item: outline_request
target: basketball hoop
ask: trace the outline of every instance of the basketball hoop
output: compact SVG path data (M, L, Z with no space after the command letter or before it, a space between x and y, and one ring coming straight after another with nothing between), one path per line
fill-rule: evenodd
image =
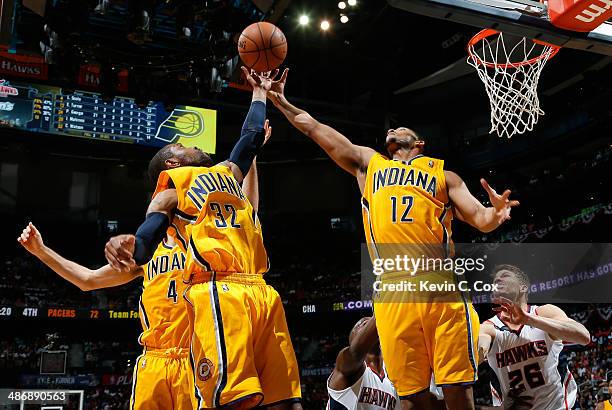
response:
M484 29L475 35L468 43L468 55L467 63L475 67L484 85L490 101L491 115L491 128L489 133L496 132L498 136L509 138L516 134L522 134L528 131L532 131L535 124L544 113L540 107L537 91L537 87L541 72L547 61L559 51L560 47L536 40L520 37L505 36L501 32L491 29Z

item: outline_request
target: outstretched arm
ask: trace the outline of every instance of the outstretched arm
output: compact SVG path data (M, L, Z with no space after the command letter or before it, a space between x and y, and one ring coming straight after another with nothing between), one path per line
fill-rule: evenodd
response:
M253 88L252 102L242 127L241 135L233 149L228 160L224 162L231 170L234 176L238 182L242 182L248 173L254 159L265 141L265 134L264 127L266 115L266 103L267 93L271 86L271 82L270 73L257 74L252 70L250 74L245 67L241 67L248 82Z
M480 327L478 342L478 362L479 364L487 360L487 356L491 346L495 338L495 330L494 326L490 323L484 322Z
M87 291L122 285L142 275L142 270L138 268L134 270L127 272L116 271L107 265L95 270L90 269L65 258L60 255L44 244L41 234L33 224L29 223L17 240L28 251L61 277L75 285L84 291Z
M258 173L256 163L256 157L252 163L250 171L244 179L242 188L244 193L248 198L256 212L258 211L259 201L259 194ZM268 141L272 134L272 128L269 124L267 119L264 124L264 144Z
M491 232L501 225L505 221L510 219L510 211L512 207L520 205L518 201L509 199L511 191L507 190L501 195L491 188L485 180L481 178L481 183L483 187L487 192L492 206L486 207L470 193L464 181L455 173L451 171L444 171L450 199L453 205L454 212L459 219L469 224L482 232Z
M532 314L523 310L520 305L506 298L501 297L493 302L500 304L500 307L493 310L505 312L510 321L517 324L523 325L523 324L538 328L548 333L552 339L585 345L591 342L589 331L581 324L567 316L563 310L556 306L549 304L538 307L536 314Z
M361 375L365 369L364 362L367 354L378 341L378 336L376 326L376 319L372 317L358 330L349 346L340 351L337 357L334 371L331 376L329 384L332 389L339 390L344 389L352 385Z
M360 172L365 174L369 162L375 151L370 148L356 145L342 134L333 128L318 121L305 111L292 105L287 99L284 94L284 89L289 69L285 69L280 79L273 82L269 96L274 105L282 112L292 125L319 145L328 155L333 160L342 168L356 177Z

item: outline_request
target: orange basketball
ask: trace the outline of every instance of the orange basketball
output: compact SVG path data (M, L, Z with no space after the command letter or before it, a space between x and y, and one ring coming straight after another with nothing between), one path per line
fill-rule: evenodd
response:
M287 42L285 36L280 29L271 23L263 22L258 22L250 25L243 30L238 41L238 51L242 61L249 68L251 68L258 72L264 72L273 70L282 64L287 54Z

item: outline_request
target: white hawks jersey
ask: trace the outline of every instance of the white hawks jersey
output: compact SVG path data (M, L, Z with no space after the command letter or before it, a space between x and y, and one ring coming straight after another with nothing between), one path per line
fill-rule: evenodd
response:
M383 371L380 375L372 369L366 364L365 370L362 376L351 386L343 390L334 390L329 387L329 378L327 382L327 387L329 398L326 409L329 410L401 410L401 404L395 388L386 375L384 367Z
M553 340L545 331L526 325L515 331L511 330L497 315L485 322L493 324L495 328L495 338L488 353L487 360L496 377L492 378L491 387L494 405L499 406L503 404L505 408L515 408L545 410L551 410L572 409L577 396L577 385L567 366L559 366L559 356L563 348L563 342L559 340ZM529 313L537 315L537 306L530 306Z

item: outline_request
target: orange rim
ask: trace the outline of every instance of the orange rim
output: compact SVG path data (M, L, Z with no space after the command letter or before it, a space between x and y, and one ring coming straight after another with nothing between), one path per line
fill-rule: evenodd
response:
M483 61L473 50L474 46L479 42L486 38L500 33L499 31L492 29L483 29L470 39L468 43L468 51L469 55L477 64L481 64L491 68L515 68L527 65L531 65L546 57L548 59L553 58L559 51L561 47L542 41L533 39L532 41L537 44L552 48L550 53L544 53L528 60L516 63L508 63L500 64Z

